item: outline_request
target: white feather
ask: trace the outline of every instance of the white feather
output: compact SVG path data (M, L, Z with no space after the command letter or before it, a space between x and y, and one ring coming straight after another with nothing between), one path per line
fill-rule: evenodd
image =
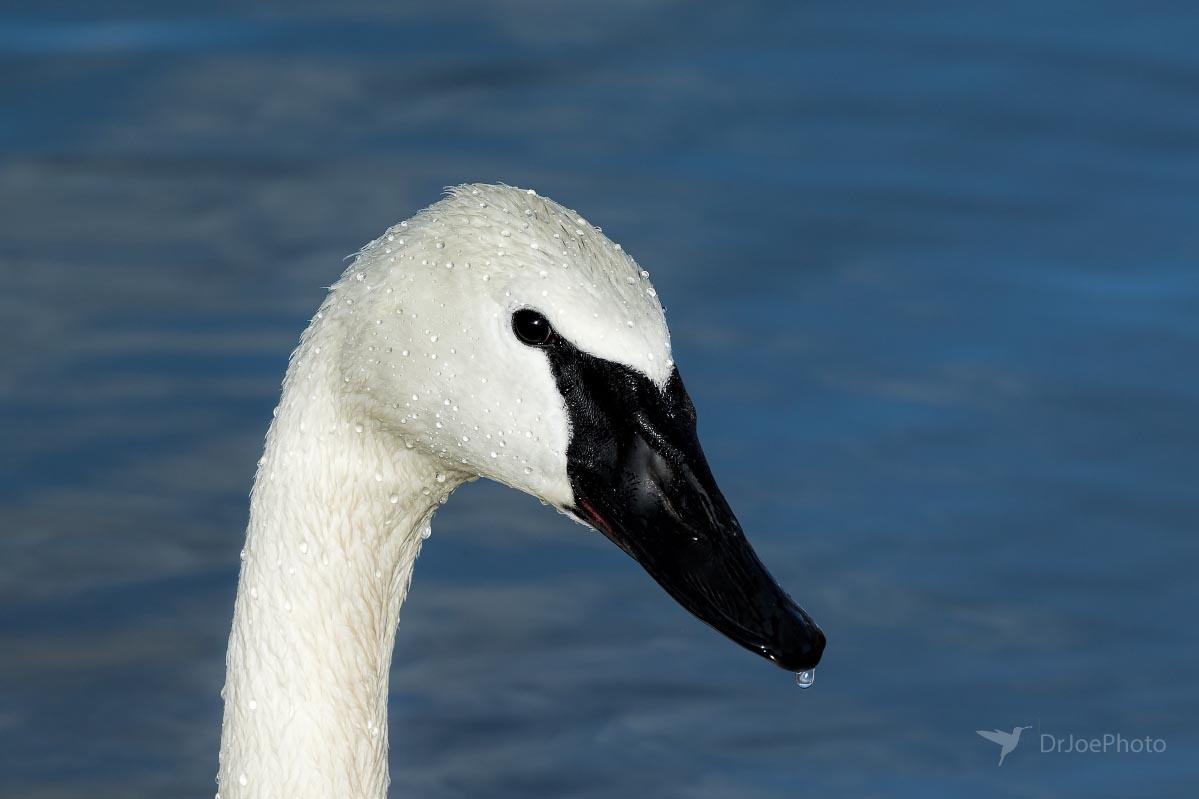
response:
M537 308L568 339L585 352L638 369L662 386L673 368L663 312L647 276L624 251L574 212L533 193L505 186L470 185L453 188L445 198L366 246L332 289L292 357L256 479L228 655L218 795L233 797L383 797L387 786L387 687L394 635L417 555L434 511L458 485L481 474L563 507L573 500L566 467L569 420L543 353L520 343L510 331L510 314L521 307Z

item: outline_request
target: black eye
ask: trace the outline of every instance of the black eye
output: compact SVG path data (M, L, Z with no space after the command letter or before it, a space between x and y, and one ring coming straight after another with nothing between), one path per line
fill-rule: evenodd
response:
M553 331L547 319L541 314L531 309L521 309L514 313L512 319L512 328L517 337L524 343L531 346L542 346L549 342L553 335Z

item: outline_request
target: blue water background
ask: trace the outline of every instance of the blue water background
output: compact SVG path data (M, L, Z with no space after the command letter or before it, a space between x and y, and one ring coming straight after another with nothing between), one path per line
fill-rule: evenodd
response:
M501 181L532 187L585 213L654 273L714 471L765 562L829 632L830 646L812 691L728 643L681 611L621 552L528 498L481 482L459 492L438 516L400 626L391 694L394 797L1193 797L1199 789L1199 632L1199 13L1193 4L1084 2L777 4L593 3L157 3L8 3L0 20L0 418L0 797L204 797L213 794L224 652L252 475L289 351L348 254L458 181ZM1040 734L1164 738L1159 754L1041 754ZM1003 766L976 730L1036 724Z

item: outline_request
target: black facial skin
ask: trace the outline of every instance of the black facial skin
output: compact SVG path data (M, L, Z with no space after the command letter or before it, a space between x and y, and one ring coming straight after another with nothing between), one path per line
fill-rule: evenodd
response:
M553 331L542 315L526 308L513 315L513 331L522 342L545 352L571 421L571 438L567 452L567 467L576 505L569 510L598 529L634 559L685 609L735 642L792 672L815 668L825 647L825 635L810 617L777 584L755 554L713 478L697 438L695 410L676 368L663 391L634 369L589 355Z

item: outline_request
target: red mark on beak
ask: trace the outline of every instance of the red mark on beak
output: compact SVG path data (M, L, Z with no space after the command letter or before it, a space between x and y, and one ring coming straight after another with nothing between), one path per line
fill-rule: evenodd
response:
M616 540L612 529L605 519L585 500L580 499L579 503L581 508L586 516L605 536L614 541Z

